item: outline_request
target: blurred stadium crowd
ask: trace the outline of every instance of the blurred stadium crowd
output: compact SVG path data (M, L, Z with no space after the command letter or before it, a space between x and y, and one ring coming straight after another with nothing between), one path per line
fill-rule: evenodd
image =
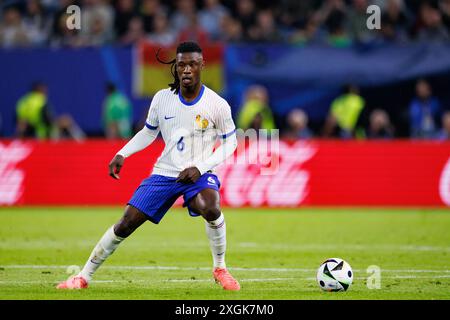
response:
M225 0L177 0L173 1L155 0L59 0L41 0L17 1L10 0L1 2L0 17L0 48L31 47L76 47L113 45L132 45L143 39L161 46L172 46L180 41L193 40L203 45L213 42L227 43L244 42L278 42L302 45L319 43L339 47L351 46L356 43L411 42L423 40L448 43L450 39L450 0L423 1L383 0L308 0L304 1L292 0L269 1L241 0L237 1ZM384 109L366 109L366 102L357 85L349 83L331 103L328 114L319 128L309 126L307 113L300 109L291 110L281 126L274 118L267 89L260 85L249 86L235 121L240 128L271 129L280 128L282 136L289 138L336 137L342 138L387 139L398 137L395 124ZM16 135L20 137L59 138L83 139L86 135L69 114L53 117L45 83L35 83L30 91L19 99L16 106ZM410 138L450 139L450 106L443 105L434 94L430 82L424 79L417 79L415 86L415 96L411 96L410 103L406 106ZM102 120L105 138L129 138L136 129L132 121L132 105L129 98L111 83L106 85ZM374 32L368 29L366 7L371 4L378 4L383 11L381 29ZM68 30L66 23L68 16L66 8L73 4L81 6L81 30Z
M186 39L195 40L203 44L216 41L227 42L283 42L301 45L307 43L326 43L336 46L348 46L355 42L378 42L389 41L404 42L421 40L446 41L450 40L450 0L423 1L419 0L303 0L283 0L277 1L257 0L137 0L6 0L1 4L0 15L0 47L35 46L98 46L112 43L126 45L145 39L161 45L170 45ZM379 5L382 10L382 28L377 32L371 32L366 26L367 15L366 10L369 4ZM66 25L68 15L65 9L73 3L81 8L81 30L69 30Z
M114 43L126 45L144 39L163 45L170 45L188 38L202 43L214 41L233 42L245 41L250 42L286 42L300 45L306 43L326 43L337 46L347 46L355 42L388 41L413 41L422 39L442 41L450 40L450 0L429 1L377 0L372 1L364 0L315 0L309 1L287 0L274 1L264 0L221 0L177 0L173 1L155 0L83 0L79 1L65 0L9 0L1 2L0 21L0 45L4 47L27 46L96 46ZM366 7L371 3L379 5L383 12L383 27L378 33L370 32L366 26ZM82 11L81 30L69 30L66 25L67 15L66 8L73 4L78 5Z

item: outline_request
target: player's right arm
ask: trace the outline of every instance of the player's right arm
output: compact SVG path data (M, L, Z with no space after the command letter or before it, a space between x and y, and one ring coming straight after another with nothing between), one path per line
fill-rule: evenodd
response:
M159 127L159 123L157 114L158 98L158 92L154 97L151 103L145 125L142 130L136 133L136 135L120 150L116 154L109 164L109 175L115 179L119 179L119 174L122 167L126 158L137 152L142 150L149 146L156 138L160 130Z

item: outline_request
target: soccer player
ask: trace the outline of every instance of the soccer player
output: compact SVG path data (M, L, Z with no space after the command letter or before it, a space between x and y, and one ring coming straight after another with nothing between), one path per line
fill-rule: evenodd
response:
M126 158L150 145L161 131L165 144L165 148L155 164L151 175L143 180L127 204L123 217L114 225L108 229L95 247L80 273L59 284L58 289L78 289L87 288L96 270L116 249L122 241L147 220L157 224L181 194L184 198L184 205L191 216L202 216L206 221L206 230L213 258L213 277L225 290L240 290L240 285L227 270L225 262L226 240L226 223L220 207L219 191L220 182L212 170L235 152L237 145L236 133L229 104L216 93L201 83L201 75L204 65L201 48L194 42L182 42L177 48L176 59L168 63L172 64L171 72L174 77L174 81L169 88L161 90L155 94L150 106L145 126L115 155L109 165L109 173L112 178L119 179L119 174ZM215 143L218 137L222 140L220 146L214 150Z

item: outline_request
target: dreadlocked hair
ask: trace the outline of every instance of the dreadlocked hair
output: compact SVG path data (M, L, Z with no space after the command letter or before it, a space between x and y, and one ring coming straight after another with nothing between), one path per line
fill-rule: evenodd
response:
M171 69L170 70L172 75L174 79L174 83L169 83L170 90L174 92L174 94L178 94L180 89L180 80L177 74L176 69L176 59L170 60L171 61L166 61L162 60L159 56L161 49L162 48L159 48L156 54L156 58L159 63L171 65ZM198 44L194 42L183 42L178 45L176 52L178 54L179 53L194 52L202 53L202 50Z

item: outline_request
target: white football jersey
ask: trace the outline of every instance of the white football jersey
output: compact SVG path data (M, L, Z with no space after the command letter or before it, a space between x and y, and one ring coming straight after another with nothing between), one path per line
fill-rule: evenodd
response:
M235 125L233 121L229 104L215 92L203 85L196 99L190 102L185 101L181 94L174 94L169 88L158 91L155 95L150 106L146 123L147 128L160 131L165 144L165 148L155 164L152 173L176 178L182 170L200 163L209 157L213 152L218 137L223 139L235 133Z

